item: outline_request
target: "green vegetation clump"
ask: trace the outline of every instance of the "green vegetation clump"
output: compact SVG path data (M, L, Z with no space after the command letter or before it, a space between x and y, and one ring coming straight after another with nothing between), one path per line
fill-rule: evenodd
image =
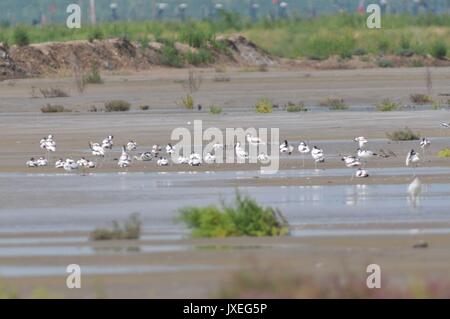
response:
M198 52L190 51L186 54L186 61L190 64L196 66L202 65L209 64L214 62L214 57L210 50L209 50L201 48L196 51Z
M29 35L26 28L27 27L21 26L14 28L13 37L14 43L19 46L26 46L30 44L30 40Z
M421 139L419 134L413 132L410 128L406 127L402 129L389 133L386 134L389 139L393 141L408 141L417 140Z
M325 100L320 102L320 106L327 107L329 107L330 110L346 110L350 107L345 103L344 99L336 98L328 98Z
M437 40L433 45L431 49L431 55L436 58L438 59L442 59L442 60L446 59L447 55L447 47L446 43L441 40Z
M441 158L450 158L450 148L446 148L438 152L438 157Z
M217 115L222 114L223 110L220 106L215 105L211 105L213 106L210 106L209 111L210 114Z
M182 54L175 48L175 44L172 40L163 39L162 41L164 45L163 49L162 50L161 63L168 66L172 67L179 68L183 67L184 63L184 58Z
M376 106L377 111L386 112L399 110L401 106L397 103L389 99L385 99L380 103Z
M104 37L103 31L102 31L101 27L97 27L89 31L88 38L87 38L89 42L94 42L94 40L102 40Z
M382 68L390 68L394 67L394 65L392 61L385 59L380 59L377 61L377 65Z
M141 222L139 218L139 214L133 213L128 219L122 223L120 223L117 221L112 221L112 228L99 228L94 230L90 235L90 239L94 241L115 240L136 240L140 238L141 234Z
M186 94L186 96L181 99L181 105L185 108L189 110L193 110L195 102L194 103L194 99L192 95L193 94Z
M42 113L59 113L68 112L72 112L71 110L61 105L55 105L47 104L47 105L42 107L41 110Z
M308 111L308 110L303 102L300 102L297 104L290 102L286 105L286 111L289 112L304 112Z
M130 110L131 108L131 104L125 101L121 100L111 100L113 101L109 101L105 102L105 111L108 112L126 112Z
M188 228L192 229L192 237L222 237L230 237L249 236L253 237L274 236L280 236L287 235L289 231L289 227L287 222L280 211L270 208L261 207L257 202L250 198L237 193L234 206L228 206L223 203L221 207L212 206L202 207L191 207L182 209L180 220L186 224Z
M431 104L433 103L433 99L431 96L423 94L414 94L410 95L410 100L412 103L420 105Z
M90 72L84 79L84 83L87 84L103 84L104 82L99 71L99 69L97 65L95 64L93 64L91 68Z
M268 99L265 98L258 100L256 104L255 105L255 109L257 113L272 113L273 111L273 103Z

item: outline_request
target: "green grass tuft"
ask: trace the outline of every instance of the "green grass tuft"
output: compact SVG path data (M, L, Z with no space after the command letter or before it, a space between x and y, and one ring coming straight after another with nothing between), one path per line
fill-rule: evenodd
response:
M182 209L180 220L185 223L188 228L192 229L192 236L201 238L220 237L230 237L249 236L253 237L274 236L280 236L287 235L289 231L289 227L287 222L280 211L270 208L261 207L257 202L250 198L242 195L237 192L234 206L228 206L224 204L220 208L215 206L199 207L190 207Z
M139 214L135 213L130 215L128 219L122 223L115 221L112 222L112 228L99 228L94 230L90 235L90 239L94 241L115 240L136 240L140 238L141 234L141 222L139 218Z
M450 158L450 148L446 148L438 152L438 157L441 158Z
M121 100L111 100L113 101L109 101L105 102L105 111L108 112L126 112L130 110L131 108L131 104L125 101Z
M377 110L383 112L395 111L399 110L401 106L397 103L389 99L385 99L380 103L376 106L376 108Z
M255 105L255 109L257 113L272 113L273 111L273 103L268 99L265 98L258 100L256 104Z

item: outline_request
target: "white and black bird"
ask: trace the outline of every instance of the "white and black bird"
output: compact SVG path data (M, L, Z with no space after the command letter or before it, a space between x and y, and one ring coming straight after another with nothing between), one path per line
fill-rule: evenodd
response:
M293 146L289 144L287 140L286 140L281 144L280 145L280 153L285 153L289 155L291 155L294 150L294 148Z
M264 153L262 153L258 155L257 160L261 163L266 163L270 160L269 156Z
M162 157L158 159L157 164L157 165L161 167L168 166L169 164L169 162L167 158Z
M377 154L372 151L359 148L357 151L357 157L365 161L369 160L370 159L374 158L378 156L378 154Z
M182 156L180 155L178 159L177 158L177 163L182 165L189 164L190 159L188 157Z
M238 158L238 159L242 159L244 160L249 158L248 154L241 146L239 142L235 145L235 149L236 155Z
M450 128L450 123L441 123L441 125L440 123L441 127L446 128L448 128L446 129Z
M109 149L107 150L112 150L114 143L113 141L114 137L115 136L110 135L102 141L102 145L101 145L104 150Z
M37 167L44 167L48 166L48 160L42 157L40 157L36 162Z
M359 137L357 137L353 140L358 143L358 147L361 149L365 147L365 146L368 142L368 141L365 137L361 136Z
M38 167L35 158L32 157L31 159L26 162L26 166L30 168Z
M200 166L202 162L202 158L201 158L200 154L194 153L192 153L189 158L188 166Z
M311 151L311 155L314 160L315 164L315 169L317 169L317 164L320 163L324 163L325 161L324 152L323 150L318 148L317 146L313 146L313 147Z
M255 136L250 135L252 134L247 134L246 137L247 142L251 145L256 146L265 144L261 139Z
M426 138L422 138L420 142L420 146L422 150L422 154L425 159L425 153L426 149L430 148L431 142L430 140Z
M370 176L368 172L367 171L367 170L360 168L356 171L355 176L357 178L366 178Z
M304 155L306 155L310 153L311 151L310 147L308 146L306 142L301 142L298 147L298 150L299 152L302 156L303 167L305 167L305 159Z
M125 144L122 148L122 153L120 157L118 162L118 166L122 168L126 168L131 166L131 158L127 151Z
M89 142L89 146L92 152L92 155L98 157L104 157L105 155L105 151L103 147L98 143Z
M204 161L209 164L213 164L216 163L216 156L210 153L207 153L205 156Z
M153 151L151 151L154 156L157 157L158 157L160 152L162 151L162 147L159 145L153 145L152 150Z
M132 140L131 140L127 143L126 148L129 152L135 151L136 150L138 146L137 142L136 142Z
M409 165L415 164L417 165L420 161L420 157L418 155L415 151L416 150L412 150L407 154L406 161L406 166L411 166Z
M176 149L170 142L166 147L166 154L170 155L174 153Z
M149 162L147 161L152 161L153 157L152 153L150 152L146 152L139 154L136 156L134 156L134 159L138 161Z
M55 164L55 168L60 169L64 167L65 161L66 160L60 159L56 161Z
M354 156L344 156L343 158L342 156L342 161L345 163L346 167L350 168L359 167L362 165L360 159Z
M64 170L69 172L74 170L78 170L79 168L79 166L74 160L70 159L66 159L66 160L63 167L64 169Z

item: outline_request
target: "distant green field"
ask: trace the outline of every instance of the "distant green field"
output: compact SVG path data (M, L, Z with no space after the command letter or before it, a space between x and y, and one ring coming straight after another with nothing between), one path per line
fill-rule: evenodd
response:
M254 23L235 14L230 13L224 15L221 19L213 21L160 21L104 23L96 27L86 26L78 30L71 30L61 25L38 27L25 26L0 28L0 41L12 44L21 44L84 39L91 40L118 37L123 37L141 42L145 46L150 40L167 41L179 41L198 48L205 48L218 35L240 32L269 52L280 57L297 58L325 59L335 54L345 58L355 55L376 54L391 54L398 55L408 52L420 55L431 55L441 58L448 57L450 49L450 16L441 15L405 16L385 16L382 21L382 30L370 30L365 25L365 17L358 15L339 15L274 21L267 19Z

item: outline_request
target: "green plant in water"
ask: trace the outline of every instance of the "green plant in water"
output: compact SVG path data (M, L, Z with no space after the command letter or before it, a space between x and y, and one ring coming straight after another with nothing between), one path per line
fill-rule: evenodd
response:
M218 115L222 113L223 111L221 107L216 105L212 105L211 107L210 105L209 113L214 115Z
M128 219L122 223L115 221L112 222L112 228L99 228L94 230L90 235L90 239L94 241L113 240L136 240L140 238L141 232L141 222L139 218L139 214L135 213L130 215Z
M446 148L438 152L438 157L441 158L450 158L450 148Z
M286 107L286 111L289 112L304 112L308 111L308 110L303 102L301 102L297 104L290 102L289 102Z
M320 106L329 107L330 110L345 110L349 108L349 106L345 103L344 99L336 98L328 98L325 100L320 102Z
M376 108L377 110L382 112L395 111L400 109L400 105L397 103L389 99L385 99L380 103L376 106Z
M261 206L254 200L237 192L234 205L229 206L222 202L222 207L211 206L203 207L189 207L181 210L180 220L185 223L187 227L191 229L193 237L230 237L249 236L253 237L274 236L280 236L287 235L289 231L289 226L286 220L279 210L273 209L269 207L265 208Z
M255 105L255 109L257 113L272 113L273 111L273 103L269 100L265 98L258 100L256 104Z

